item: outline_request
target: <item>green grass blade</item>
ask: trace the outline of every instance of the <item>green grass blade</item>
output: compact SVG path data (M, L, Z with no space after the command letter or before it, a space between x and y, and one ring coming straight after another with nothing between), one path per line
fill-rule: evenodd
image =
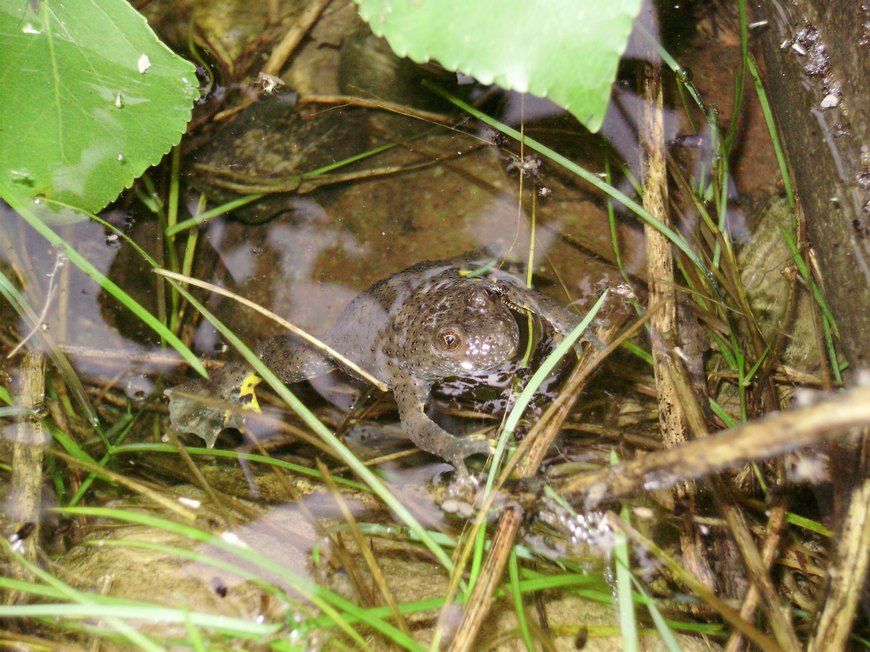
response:
M670 652L681 652L681 648L677 641L673 632L667 621L659 610L654 601L646 592L643 586L637 579L632 576L631 579L634 586L642 597L659 634L666 648Z
M630 554L627 535L617 529L614 533L614 543L613 554L616 583L616 596L620 629L624 652L639 652L639 642L632 590L632 572L630 566ZM621 516L626 522L630 515L628 506L623 506L621 510ZM614 452L612 463L618 463Z
M86 419L95 430L106 446L108 446L108 441L103 433L99 418L79 378L66 355L55 346L47 346L47 353L60 373L83 412ZM23 319L35 326L39 320L35 312L11 281L7 277L0 269L0 292Z
M262 198L265 194L250 194L220 205L214 208L182 221L173 226L169 227L166 231L167 237L173 237L182 232L195 227L210 220L252 203Z
M756 92L775 153L789 206L794 211L796 204L796 200L786 159L779 136L772 110L762 80L752 57L748 56L746 60L749 72L753 78Z
M28 605L0 606L0 618L16 616L37 615L27 612L32 609L38 611L41 607L47 610L47 615L54 615L53 609L68 609L89 612L94 617L104 618L110 627L126 639L140 648L152 652L161 652L163 649L146 636L120 618L107 614L103 611L98 612L94 609L97 605L90 595L79 591L75 589L36 565L31 563L18 553L14 552L8 542L3 538L3 545L6 549L6 552L33 575L63 593L66 598L78 604L46 605Z
M253 564L289 584L329 616L333 623L365 649L370 649L361 636L348 622L338 610L355 616L361 621L410 649L423 651L422 647L404 633L380 619L374 619L354 603L332 592L301 576L280 563L267 558L243 544L238 544L191 526L142 513L113 509L93 507L58 508L59 513L75 515L79 514L101 518L110 518L157 528L208 544Z
M192 228L231 211L259 200L265 195L261 193L248 195L221 205L171 226L166 231L167 237L172 237L181 232ZM361 160L365 159L392 148L396 147L396 143L376 147L367 151L321 167L311 171L294 176L293 178L299 181L309 180Z
M541 385L552 372L561 359L572 349L577 341L589 327L605 303L608 294L605 290L582 320L562 342L552 351L533 375L517 399L500 433L496 451L492 464L492 468L497 468L509 440L515 430L527 407L534 397ZM489 495L495 480L496 473L490 473L487 480L485 496Z
M317 479L322 479L320 472L314 469L277 458L239 451L187 446L183 449L192 456L199 456L215 458L226 458L262 464L290 471L294 474ZM113 455L119 455L129 453L156 453L177 454L178 450L174 446L166 444L142 442L117 446L113 447ZM333 482L358 490L365 491L369 489L365 484L337 476L333 476Z
M512 549L508 561L508 565L510 584L509 582L510 591L520 631L527 650L530 652L535 652L534 642L529 627L525 612L525 608L523 602L523 595L519 585L519 577L518 562L516 552Z

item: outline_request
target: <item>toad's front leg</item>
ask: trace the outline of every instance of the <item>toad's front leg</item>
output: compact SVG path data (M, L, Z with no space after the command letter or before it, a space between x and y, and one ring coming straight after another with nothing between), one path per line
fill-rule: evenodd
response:
M460 472L465 472L464 459L475 454L489 454L492 449L489 441L484 435L455 436L445 431L426 415L425 406L430 394L431 383L416 378L402 371L393 382L393 389L403 430L417 447L442 458L450 463Z

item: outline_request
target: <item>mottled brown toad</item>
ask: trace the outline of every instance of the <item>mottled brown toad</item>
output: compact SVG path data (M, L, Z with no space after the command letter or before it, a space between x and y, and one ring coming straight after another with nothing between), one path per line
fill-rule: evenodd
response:
M531 310L555 331L565 336L581 321L579 317L545 295L517 284L506 274L474 276L468 274L459 260L422 262L377 283L351 302L325 336L324 342L387 385L395 396L402 427L414 444L462 469L465 457L490 451L490 443L483 435L458 437L446 432L424 412L434 382L455 378L486 384L495 372L517 362L520 335L517 319L525 319L524 310ZM239 426L242 421L226 422L219 407L199 407L191 414L189 395L220 395L236 406L242 402L239 389L251 370L243 363L229 363L217 374L213 383L197 380L169 390L171 419L176 430L196 433L212 445L221 427ZM266 341L258 347L258 355L284 383L293 383L324 373L337 366L333 360L292 336L280 336Z

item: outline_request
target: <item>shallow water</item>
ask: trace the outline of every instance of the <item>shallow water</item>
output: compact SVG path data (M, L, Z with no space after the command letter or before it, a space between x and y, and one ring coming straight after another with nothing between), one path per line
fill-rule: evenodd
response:
M253 154L268 152L264 163L254 163L233 138L244 139L243 118L225 128L192 135L199 147L185 150L183 206L190 210L211 181L192 166L202 163L265 176L276 157L266 136L291 149L316 148L319 158L300 162L311 166L398 139L405 145L348 168L349 172L427 163L424 167L267 199L257 214L271 219L251 225L251 213L217 218L200 229L199 251L193 275L241 293L315 335L322 335L352 298L375 282L414 263L479 249L508 258L523 275L531 251L535 286L582 313L605 290L623 282L614 260L604 197L551 164L510 146L494 147L489 129L466 134L415 121L369 117L353 121L354 132L333 148L328 140L338 111L328 108L305 108L305 121L327 121L313 142L297 143L288 128L259 124ZM140 323L7 210L0 210L0 264L9 276L21 275L35 323L19 319L3 304L5 352L36 326L70 357L107 429L144 405L145 409L125 441L158 443L167 434L162 389L190 372ZM221 509L208 503L215 498L186 486L193 473L175 454L127 451L114 467L158 488L171 498L190 493L210 506L196 513L204 527L232 532L272 562L355 597L361 585L346 569L344 553L363 566L335 498L318 483L303 487L295 474L290 489L256 463L194 457L207 481L228 505ZM447 464L415 452L400 438L390 399L367 397L358 404L345 379L332 375L297 390L332 430L347 434L346 443L363 457L398 454L380 466L380 473L427 528L455 535L479 507L479 487L454 487ZM582 398L579 410L552 451L542 474L605 465L613 442L632 435L635 443L659 433L647 368L620 357ZM500 115L512 125L525 116L527 133L601 172L604 152L637 175L637 97L620 84L601 137L591 137L545 102L522 101L506 93ZM115 239L103 226L86 221L56 229L96 267L158 315L173 309L168 293L127 243ZM373 545L385 565L395 571L398 598L407 601L444 590L442 575L416 546L392 539L393 515L364 491L344 490L353 516L368 525L383 527ZM528 529L526 543L531 551L589 564L581 545L598 536L596 516L577 520L549 505L528 509L527 518L554 529ZM196 608L221 608L218 588L240 591L237 576L187 562L156 579L134 574L115 586L146 598L172 597L172 577L197 577L184 587L204 599ZM259 454L261 444L277 457L310 468L316 455L330 459L311 443L298 442L299 420L287 410L270 407L266 411L287 423L282 429L266 422L256 443L229 433L217 444L220 449ZM457 432L495 425L506 408L506 398L483 392L469 397L466 387L444 385L439 392L436 418ZM168 265L156 220L128 194L106 218ZM279 328L226 298L209 296L207 306L249 345ZM638 223L618 212L622 261L640 290L645 269L643 241ZM188 306L180 333L198 354L228 359L234 355L213 327L202 319L195 327ZM735 164L737 188L758 195L770 174L768 155L749 149ZM733 56L733 47L720 43L695 53L694 69L706 71L709 98L731 83L731 70L722 70L717 52ZM164 566L172 555L147 561L107 560L100 553L87 560L91 581L109 566ZM333 92L335 70L324 64L305 80L312 92ZM240 596L238 613L247 617L270 612L261 593ZM675 109L667 109L668 139L687 132ZM73 406L71 430L91 444L94 437ZM131 498L125 490L101 488L93 503ZM687 169L701 170L704 153L678 152ZM285 577L262 571L260 578L293 592ZM554 379L533 414L539 414L559 387ZM698 219L687 207L681 227L688 230ZM747 131L758 133L758 115L749 111ZM618 172L617 188L630 193L631 183ZM306 74L296 63L288 76L298 80ZM298 61L310 63L315 55L308 48ZM513 505L516 497L506 492L500 502ZM38 333L27 345L45 346ZM736 234L743 213L735 207ZM217 555L212 544L197 550ZM14 360L3 368L16 375ZM313 549L324 557L313 563Z

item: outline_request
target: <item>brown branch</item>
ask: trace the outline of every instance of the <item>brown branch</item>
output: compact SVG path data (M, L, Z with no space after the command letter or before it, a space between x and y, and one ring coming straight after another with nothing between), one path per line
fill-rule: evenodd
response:
M605 499L618 499L641 489L669 487L686 478L698 478L752 461L780 455L798 448L812 446L835 436L844 436L850 428L870 425L870 388L862 387L845 391L812 405L774 414L760 420L742 425L677 447L651 453L644 457L593 472L573 477L558 485L557 489L564 494L583 494L586 506L591 508Z
M687 395L688 402L695 403L696 399L687 391L689 384L680 385L681 377L670 372L671 359L678 346L677 299L674 277L674 262L670 242L664 234L648 222L644 227L646 242L648 286L648 309L654 313L650 321L650 337L662 437L666 447L676 446L687 441L690 430L685 412L688 408L681 399L681 393ZM643 98L639 131L641 156L644 207L664 225L673 226L668 207L668 179L665 158L663 95L661 81L661 64L656 62L644 67L641 81ZM673 486L674 502L687 505L686 517L679 522L679 537L684 563L693 575L710 586L714 585L715 577L707 562L699 531L690 517L694 513L697 488L691 480L685 479Z

